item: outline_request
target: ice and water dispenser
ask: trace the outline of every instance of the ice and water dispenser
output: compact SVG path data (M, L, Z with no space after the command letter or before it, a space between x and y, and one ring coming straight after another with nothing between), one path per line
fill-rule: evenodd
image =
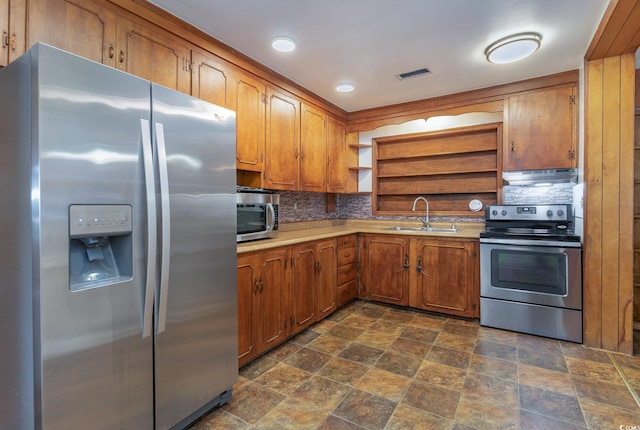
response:
M69 282L71 291L76 291L110 285L132 279L133 272L132 207L128 205L70 205L69 210Z

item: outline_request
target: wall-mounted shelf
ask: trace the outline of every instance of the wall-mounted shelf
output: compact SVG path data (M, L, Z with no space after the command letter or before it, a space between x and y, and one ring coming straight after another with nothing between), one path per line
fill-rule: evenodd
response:
M501 168L498 162L498 153L502 143L502 123L485 124L431 132L386 137L374 139L373 158L373 213L379 215L410 215L413 202L418 196L424 196L429 202L430 212L441 215L454 215L482 216L477 212L470 212L469 202L475 199L480 200L485 205L497 203L497 198L501 183Z

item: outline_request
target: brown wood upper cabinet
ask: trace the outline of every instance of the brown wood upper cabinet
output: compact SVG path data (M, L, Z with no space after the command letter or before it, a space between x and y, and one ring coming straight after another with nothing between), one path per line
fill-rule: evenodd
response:
M18 57L25 52L25 27L26 21L25 0L0 0L0 43L1 47L0 56L0 66L4 66Z
M267 87L266 96L267 108L266 125L265 160L264 183L265 188L279 190L290 190L295 191L299 189L300 126L300 103L297 99L271 87Z
M116 67L124 71L172 89L189 94L190 90L191 74L189 69L190 47L187 43L154 26L146 25L118 16L117 29Z
M515 95L508 97L505 107L505 120L506 126L503 153L503 171L517 170L544 169L555 168L571 168L577 166L577 121L576 84Z
M193 72L191 93L196 97L227 108L236 112L236 165L237 169L262 173L263 168L265 145L266 87L265 82L250 73L242 71L224 60L209 54L193 50L191 54Z
M114 11L108 8L104 7L102 3L95 3L88 1L58 0L29 0L27 4L29 20L26 36L26 46L30 47L37 42L42 42L107 65L115 67L117 58L116 51L116 15Z
M330 193L345 193L349 191L348 186L348 178L349 174L348 165L348 148L346 138L346 122L329 115L327 123L327 167L326 171L327 187L326 191ZM355 186L357 191L357 182Z
M301 107L300 174L300 189L303 191L317 191L322 192L326 191L327 153L327 115L324 111L302 102Z
M111 66L159 84L189 94L191 74L189 68L190 45L159 27L139 19L128 18L117 14L114 8L108 7L106 2L98 2L71 0L31 0L27 3L29 20L26 32L26 47L40 41L104 64Z

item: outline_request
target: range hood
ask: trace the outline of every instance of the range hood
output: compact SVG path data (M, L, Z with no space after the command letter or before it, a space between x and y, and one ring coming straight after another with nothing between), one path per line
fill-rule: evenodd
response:
M503 172L503 180L509 185L549 185L563 183L577 183L578 172L576 168L565 168L561 169L528 170L518 171L511 171Z

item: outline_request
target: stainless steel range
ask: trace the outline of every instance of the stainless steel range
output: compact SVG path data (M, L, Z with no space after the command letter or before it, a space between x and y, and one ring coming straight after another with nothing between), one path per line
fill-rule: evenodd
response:
M480 235L481 325L582 343L582 253L580 237L574 234L572 207L566 204L549 205L489 205L486 210L486 229Z

